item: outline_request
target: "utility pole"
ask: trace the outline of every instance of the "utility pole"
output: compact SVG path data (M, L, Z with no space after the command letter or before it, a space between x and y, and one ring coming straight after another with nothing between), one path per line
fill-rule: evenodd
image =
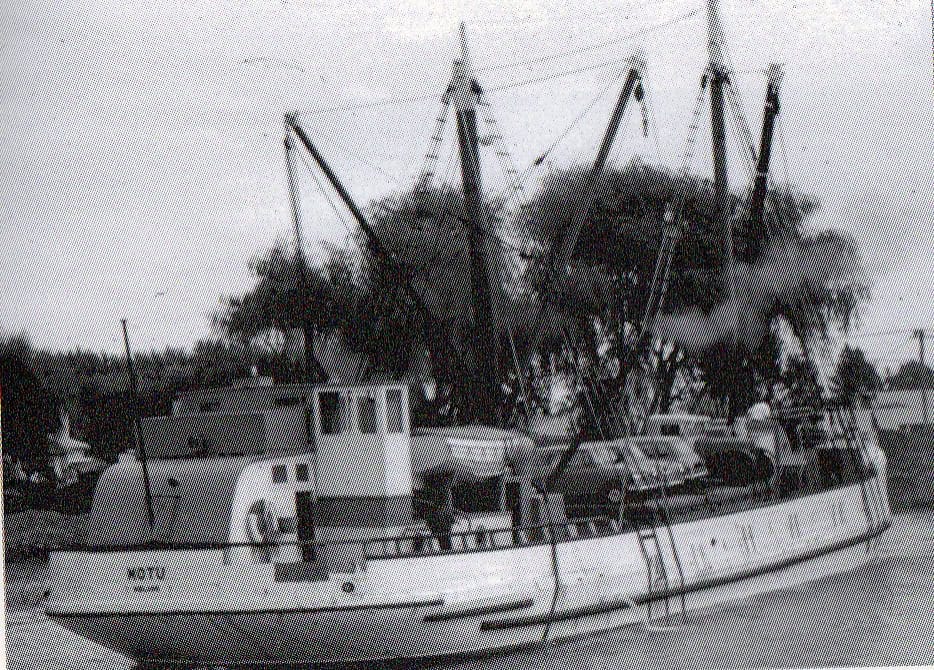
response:
M918 341L918 361L920 365L920 373L922 376L921 388L922 402L922 410L923 422L925 427L929 425L928 399L927 388L925 352L926 329L920 328L913 331L913 335Z
M913 337L918 340L918 361L922 367L926 365L925 355L925 351L926 329L922 328L913 330Z

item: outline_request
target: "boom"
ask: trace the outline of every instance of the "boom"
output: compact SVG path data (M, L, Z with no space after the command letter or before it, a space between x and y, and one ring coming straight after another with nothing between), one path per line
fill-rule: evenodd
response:
M768 68L767 75L768 81L763 116L763 120L754 186L750 199L749 214L744 226L743 237L746 243L742 258L747 262L752 262L760 254L764 220L764 210L768 187L768 178L775 119L780 111L779 94L783 72L779 65L773 64Z
M641 79L645 64L643 58L633 58L626 80L605 133L597 156L592 167L587 176L581 196L570 223L561 236L552 247L546 266L548 273L546 277L545 291L538 309L526 355L526 367L540 344L544 332L545 320L554 300L563 291L568 279L568 266L595 197L598 183L604 172L607 160L624 113L630 99L637 90L637 85L641 85Z

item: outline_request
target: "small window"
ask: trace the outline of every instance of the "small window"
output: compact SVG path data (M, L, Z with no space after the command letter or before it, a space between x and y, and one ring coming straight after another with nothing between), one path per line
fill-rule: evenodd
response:
M365 396L357 398L358 427L361 434L373 434L377 433L377 416L376 397Z
M288 407L297 406L303 404L305 398L301 397L285 396L283 397L275 397L274 403L276 407Z
M672 436L679 437L681 433L680 425L676 424L663 424L661 427L660 434L663 436Z
M321 433L325 435L332 435L341 433L344 429L344 398L337 392L321 392L318 397L320 409L320 413Z
M297 531L297 522L296 517L293 516L289 517L278 517L278 525L280 533L287 534L295 534Z
M387 391L387 429L389 433L402 433L404 430L404 417L402 397L402 391L399 389L391 389Z
M275 465L272 469L272 479L273 483L283 483L287 481L287 469L285 465Z
M301 463L296 465L296 481L301 482L305 482L309 481L309 469L308 464Z
M199 407L199 411L203 413L208 412L212 412L216 410L220 407L220 402L215 400L213 401L207 401L200 403Z

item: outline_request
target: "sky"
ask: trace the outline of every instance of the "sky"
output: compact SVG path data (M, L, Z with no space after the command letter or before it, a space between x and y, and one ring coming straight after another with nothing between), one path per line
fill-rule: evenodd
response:
M458 23L467 25L473 62L513 159L521 171L567 130L544 166L591 160L621 81L621 60L638 51L645 56L653 132L643 138L637 114L622 129L613 158L622 162L637 154L648 162L679 166L705 56L704 0L510 1L189 0L134 3L111 0L25 0L0 7L0 249L0 331L25 331L38 346L120 351L120 318L128 318L135 349L187 346L210 335L210 316L223 297L250 288L249 259L292 230L282 143L284 113L293 110L360 202L409 186L418 171L458 46ZM873 296L853 341L884 367L915 354L910 328L934 326L934 106L930 2L918 0L721 0L721 12L739 92L754 135L758 135L766 65L784 64L780 142L774 170L823 204L810 225L846 229L860 242L873 280ZM333 215L309 171L298 169L307 250L318 254L320 240L343 245L349 228ZM702 132L694 167L709 173L709 140ZM502 186L493 175L487 179L489 193ZM733 160L734 189L744 184ZM589 113L574 121L597 96Z

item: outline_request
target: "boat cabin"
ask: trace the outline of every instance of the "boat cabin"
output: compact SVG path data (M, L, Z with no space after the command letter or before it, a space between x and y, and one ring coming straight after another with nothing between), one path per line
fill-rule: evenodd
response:
M464 522L496 530L530 522L531 477L521 469L536 446L520 433L483 426L411 429L407 386L402 384L340 385L275 385L268 378L252 377L227 388L190 391L176 398L172 415L141 420L141 435L147 454L146 468L152 497L153 523L149 525L143 464L136 457L124 458L104 472L95 493L87 540L93 546L142 545L151 542L179 545L234 545L232 551L251 560L309 564L303 569L352 569L363 541L405 535L451 534ZM437 509L457 509L462 517L438 522Z
M134 458L122 460L105 471L95 492L88 537L91 545L134 545L151 541L176 544L291 544L296 560L301 559L301 544L361 539L402 531L413 524L411 446L407 386L392 384L356 386L299 384L275 386L268 380L255 377L229 388L200 390L181 394L174 404L172 415L142 419L141 426L153 504L154 527L149 527L142 462Z

